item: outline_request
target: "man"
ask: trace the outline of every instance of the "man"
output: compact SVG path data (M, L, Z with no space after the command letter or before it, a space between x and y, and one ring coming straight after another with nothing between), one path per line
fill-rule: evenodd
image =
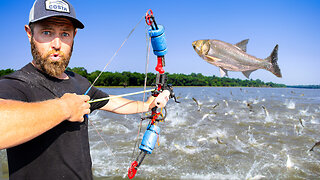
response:
M73 46L73 41L79 27L81 30L85 26L76 18L74 9L70 3L65 0L37 0L30 11L29 24L24 27L30 42L33 60L23 68L5 77L0 80L0 111L1 115L0 122L0 149L7 149L10 179L30 179L34 180L41 179L92 179L91 162L88 138L88 121L85 115L95 110L99 109L121 114L128 114L145 112L154 107L157 99L150 97L147 102L133 101L122 98L115 98L108 101L90 104L86 102L90 99L96 99L109 96L107 94L93 87L87 95L83 95L90 85L86 79L74 73L65 71L71 57Z

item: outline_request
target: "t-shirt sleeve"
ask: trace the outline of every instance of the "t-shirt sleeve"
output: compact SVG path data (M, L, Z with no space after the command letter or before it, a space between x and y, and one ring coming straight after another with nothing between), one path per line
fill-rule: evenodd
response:
M79 94L84 94L91 85L89 81L85 78L76 73L68 71L66 73L76 81L73 81L81 87L81 93ZM93 86L87 94L88 95L89 95L91 100L103 98L109 97L109 95L101 90ZM102 107L108 103L108 100L104 101L102 101L89 104L91 105L90 109L92 113L94 110L102 108Z
M109 95L101 90L94 87L92 87L88 94L92 100L95 99L97 99L109 97ZM96 103L91 103L91 109L90 107L91 112L97 109L100 109L101 108L108 103L109 100L104 100L106 101L94 102Z
M1 79L0 82L0 98L3 99L7 99L23 101L27 101L27 97L26 96L21 90L25 88L19 81L15 80Z

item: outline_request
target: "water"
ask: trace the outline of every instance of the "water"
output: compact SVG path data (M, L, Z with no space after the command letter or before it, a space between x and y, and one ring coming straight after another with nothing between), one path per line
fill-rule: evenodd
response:
M179 98L180 104L176 104L171 100L166 107L168 112L166 121L159 124L161 131L159 143L151 155L147 155L143 163L138 170L135 179L283 179L320 179L320 147L315 147L313 152L308 151L320 138L320 89L258 88L230 88L208 87L192 87L190 88L175 88L176 94ZM94 176L98 179L118 179L127 178L127 170L131 163L136 158L137 152L133 158L132 153L136 139L141 115L119 115L101 111L95 111L89 117L91 121L104 139L107 144L102 141L94 127L90 125L90 142ZM112 88L114 89L102 89L111 94L122 94L141 90L141 88ZM141 139L148 123L145 120L142 124L142 131L139 138ZM130 99L141 100L143 95L130 96ZM0 158L4 164L5 158L4 151L0 151ZM198 106L193 99L197 100ZM1 174L6 174L6 170Z

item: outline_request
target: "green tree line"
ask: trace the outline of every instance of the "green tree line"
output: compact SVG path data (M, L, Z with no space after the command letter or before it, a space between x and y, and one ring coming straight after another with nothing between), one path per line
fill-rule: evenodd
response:
M12 69L6 69L4 70L0 70L0 77L4 75L10 74L11 73L15 71Z
M286 86L288 87L293 88L297 88L312 89L320 89L320 85L296 85L292 86Z
M192 73L188 75L179 73L175 73L171 74L166 72L168 79L167 83L176 86L212 86L233 87L237 86L238 87L286 87L286 85L269 82L266 83L258 79L256 80L243 80L231 78L212 76L205 76L200 73ZM143 73L125 71L123 72L103 72L99 79L96 81L95 86L143 86L145 79L145 74ZM68 68L66 69L76 73L88 79L91 83L94 81L101 71L96 71L88 73L86 69L81 67ZM152 85L155 81L156 77L156 73L147 73L147 85ZM0 70L0 76L8 74L15 71L11 69L7 69L5 70Z

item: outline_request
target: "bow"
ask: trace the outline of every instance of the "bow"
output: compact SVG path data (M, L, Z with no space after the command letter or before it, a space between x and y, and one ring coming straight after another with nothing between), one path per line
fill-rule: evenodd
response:
M165 59L164 57L167 52L167 46L165 37L164 28L162 25L158 25L156 22L151 9L149 9L146 14L145 18L146 22L150 27L148 31L153 49L154 54L157 56L157 65L155 69L158 73L156 78L155 89L151 95L155 97L164 96L164 97L158 99L166 99L166 103L169 98L174 98L175 102L180 103L176 99L175 95L173 91L173 87L169 84L167 84L167 77L163 68L165 64ZM144 135L140 146L139 145L140 152L136 160L132 162L128 170L128 176L131 180L135 175L139 166L141 165L146 155L147 154L151 154L159 137L160 132L160 128L156 123L161 122L166 118L166 107L163 108L165 113L163 115L162 108L160 112L158 112L159 107L155 106L155 107L151 109L151 115L146 117L142 117L141 120L151 119L150 120ZM163 102L156 102L157 105L159 105Z

